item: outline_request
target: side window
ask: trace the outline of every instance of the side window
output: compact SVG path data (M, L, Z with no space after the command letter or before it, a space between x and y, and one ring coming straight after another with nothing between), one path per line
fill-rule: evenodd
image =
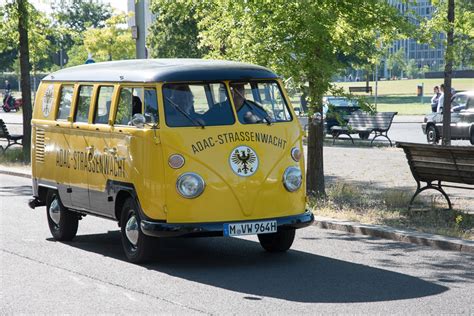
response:
M132 119L134 114L144 114L147 122L152 123L158 122L158 110L156 90L152 88L134 87L123 87L120 91L116 117L115 120L115 125L129 125Z
M79 91L79 96L77 102L75 117L75 122L88 122L88 117L92 94L93 88L92 86L80 86Z
M113 86L100 86L98 93L94 117L94 123L99 124L107 124L109 116L112 99L114 88Z
M71 106L74 87L71 85L64 85L61 87L60 94L60 101L56 120L66 120L70 113Z
M153 88L146 88L144 92L144 96L145 106L144 105L146 122L154 124L159 122L158 117L158 106L156 90Z

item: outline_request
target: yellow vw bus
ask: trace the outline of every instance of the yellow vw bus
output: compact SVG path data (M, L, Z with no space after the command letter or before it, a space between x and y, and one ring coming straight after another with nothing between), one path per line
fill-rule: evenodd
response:
M121 229L123 249L130 262L142 262L150 256L153 237L202 236L234 236L256 234L263 248L271 252L287 251L293 243L296 229L310 225L314 219L312 213L306 210L302 131L278 76L266 68L248 64L226 61L175 59L158 59L109 62L78 66L52 73L43 79L38 90L32 120L32 173L34 198L29 202L30 207L46 206L48 223L55 240L72 240L77 233L78 222L84 215L93 215L117 221Z

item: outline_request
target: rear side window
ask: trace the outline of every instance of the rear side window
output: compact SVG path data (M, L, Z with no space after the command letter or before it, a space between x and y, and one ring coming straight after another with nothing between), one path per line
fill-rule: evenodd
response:
M79 96L77 102L75 118L75 122L88 122L88 116L90 107L93 88L92 86L80 86L79 91Z
M61 87L60 94L60 101L57 116L57 120L67 120L68 116L69 116L72 102L73 91L74 89L72 85L65 85Z
M107 124L109 116L112 99L114 88L113 86L100 86L98 93L97 100L94 117L94 123L99 124Z

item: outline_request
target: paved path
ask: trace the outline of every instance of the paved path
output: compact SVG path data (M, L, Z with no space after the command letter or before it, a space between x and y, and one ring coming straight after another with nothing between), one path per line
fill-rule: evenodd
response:
M47 225L44 207L31 211L25 203L31 194L30 182L23 178L0 175L0 314L129 314L236 314L240 315L269 314L293 315L338 314L472 314L474 310L474 274L472 268L473 254L435 250L425 247L309 227L298 231L294 247L287 254L273 255L263 252L255 237L233 238L166 239L157 244L155 262L141 266L127 263L122 252L117 224L89 216L81 220L77 238L72 242L64 243L52 241Z

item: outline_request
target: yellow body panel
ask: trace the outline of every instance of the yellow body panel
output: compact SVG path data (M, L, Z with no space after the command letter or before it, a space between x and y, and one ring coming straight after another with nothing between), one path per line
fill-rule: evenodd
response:
M291 157L291 148L298 147L302 153L302 130L292 109L293 121L280 123L243 125L236 121L235 125L199 127L169 127L165 125L161 88L162 84L151 85L157 88L160 123L156 129L150 126L139 128L131 126L113 126L114 117L109 118L109 124L92 124L94 114L91 106L88 123L73 123L74 105L68 120L59 121L55 120L61 83L42 82L39 88L34 108L32 124L33 129L32 160L33 178L48 182L66 185L89 192L90 202L94 194L106 193L108 180L134 185L143 214L149 219L163 220L169 223L216 222L260 219L301 214L305 209L305 178L301 188L294 192L288 192L282 182L283 172L290 166L298 166L304 172L304 161L295 162ZM229 160L234 148L244 144L253 149L258 156L259 164L255 174L243 178L232 171ZM177 192L176 181L185 172L195 172L204 179L206 187L201 195L193 199L184 198ZM122 83L113 82L100 85L115 85L115 90L110 112L116 111L119 87L132 85L150 87L150 84ZM100 215L105 211L83 199L76 201L69 201L79 209L88 209ZM171 154L181 154L186 161L181 169L173 169L167 164ZM44 111L45 95L53 89L53 99L50 112ZM96 95L98 83L88 83L94 86L93 101ZM79 84L75 83L75 99ZM42 135L44 135L44 157L43 152Z

